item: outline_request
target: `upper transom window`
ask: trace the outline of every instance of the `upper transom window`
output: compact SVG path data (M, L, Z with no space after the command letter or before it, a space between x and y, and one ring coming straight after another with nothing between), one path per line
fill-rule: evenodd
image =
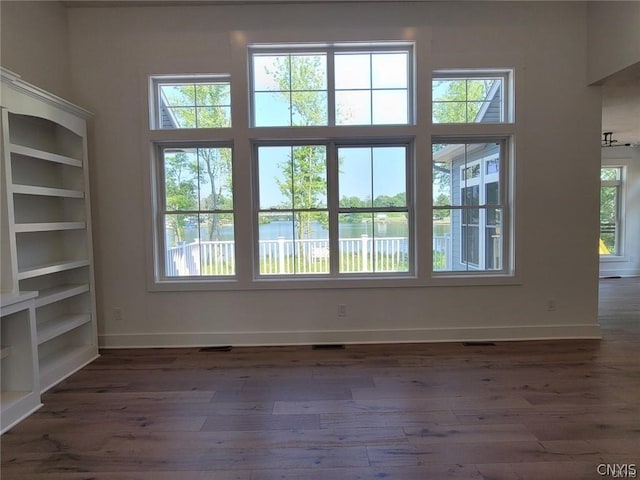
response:
M255 47L251 49L251 81L252 125L257 127L278 126L379 125L406 125L412 122L412 47L407 44L384 44L376 46L361 47L350 45L336 45L329 47Z
M503 123L511 121L509 106L509 84L510 74L507 70L503 72L487 71L436 71L433 76L432 85L432 123Z
M225 76L191 76L187 77L152 77L153 86L154 107L152 127L158 129L183 129L226 128L231 127L231 108L230 79Z

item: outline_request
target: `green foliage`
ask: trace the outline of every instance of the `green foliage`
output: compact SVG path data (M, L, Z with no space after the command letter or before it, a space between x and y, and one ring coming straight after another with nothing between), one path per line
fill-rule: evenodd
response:
M461 80L442 80L433 82L433 90L438 93L433 102L433 118L435 123L466 123L478 121L477 116L482 106L482 102L486 100L489 91L495 80L489 79L463 79Z
M185 153L165 154L165 189L166 211L191 211L197 209L197 185L194 179L194 172L197 168ZM187 215L173 214L166 217L167 226L174 234L177 242L184 241L184 234L187 221Z

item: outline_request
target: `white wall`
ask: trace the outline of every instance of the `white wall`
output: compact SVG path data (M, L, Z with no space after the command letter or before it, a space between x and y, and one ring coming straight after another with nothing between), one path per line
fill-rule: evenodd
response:
M60 2L54 1L33 2L27 1L4 1L0 2L0 61L2 66L20 75L26 81L73 102L68 51L68 37L67 12Z
M623 227L624 231L622 237L623 251L621 256L612 258L602 257L600 264L600 277L615 276L640 276L640 148L624 147L602 148L602 166L624 166L626 175L624 186L624 208Z
M584 86L587 57L586 7L580 3L448 3L433 3L310 5L69 8L72 78L79 103L97 114L91 125L91 166L101 343L106 346L228 344L276 344L291 343L540 338L597 335L597 220L600 152L600 99L598 90ZM517 209L520 284L507 286L382 288L211 292L149 292L147 287L148 215L147 208L149 145L145 143L147 96L145 81L148 74L229 72L232 68L231 35L258 34L291 41L299 34L319 40L386 39L383 32L394 30L417 39L419 98L424 99L432 67L517 67L518 168ZM347 304L348 317L337 317L337 304ZM115 320L112 309L122 308L123 320ZM548 312L547 300L554 299L558 309Z
M588 41L589 57L587 75L589 84L598 82L613 74L630 66L640 62L640 2L634 1L602 1L598 2L588 2Z

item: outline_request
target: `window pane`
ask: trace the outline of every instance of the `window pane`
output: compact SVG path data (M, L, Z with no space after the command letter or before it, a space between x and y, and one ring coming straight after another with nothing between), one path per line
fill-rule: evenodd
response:
M176 85L169 84L165 85L160 85L160 103L167 107L184 106L195 106L195 85Z
M373 216L374 232L374 238L372 242L373 252L373 271L378 272L405 272L409 270L408 255L409 251L408 238L409 228L407 214L399 212L378 212Z
M254 91L275 91L290 90L290 82L288 77L289 63L289 59L288 55L253 55L253 87ZM278 72L285 72L279 75Z
M259 271L261 275L278 274L289 274L294 273L294 224L292 212L288 211L273 213L260 213L258 218L259 222Z
M174 150L165 150L163 166L164 166L165 211L194 211L198 210L198 163L196 149L178 149Z
M327 203L326 150L326 146L298 146L292 148L292 164L291 169L283 170L280 185L292 185L292 190L293 205L294 209L303 209L322 208L326 207Z
M294 250L295 262L294 266L295 273L306 274L321 273L325 274L329 272L330 263L329 262L330 256L328 234L328 212L298 212L295 216L294 224L296 237Z
M467 118L466 103L460 102L455 102L437 103L433 102L433 108L432 123L465 123Z
M408 85L408 53L378 53L372 55L372 88L399 88L406 89Z
M500 205L499 189L498 182L492 182L487 184L486 185L485 204L490 205Z
M254 72L253 70L254 126L307 126L327 124L327 75L325 54L308 54L288 55L253 55Z
M501 228L493 227L489 227L486 229L485 252L486 257L485 262L485 270L500 270L502 267L502 243Z
M339 191L340 201L339 206L342 208L368 208L372 206L373 171L372 170L372 153L370 148L364 148L348 147L348 148L338 148L339 168Z
M335 93L336 111L336 125L366 125L371 124L371 91L366 91L347 90L345 91L338 91Z
M195 91L196 105L201 106L219 106L230 105L230 83L211 83L207 84L195 84Z
M259 180L259 187L260 209L264 210L273 209L289 209L293 207L293 187L291 181L292 177L291 170L292 166L291 161L291 147L267 147L263 146L258 148L258 156L259 164L258 168Z
M403 147L373 147L372 152L373 178L373 205L377 207L385 206L402 207L406 206L406 149Z
M198 128L223 128L231 126L231 112L230 107L224 107L216 106L214 107L197 107L196 112L197 117L196 120Z
M291 120L290 99L284 93L262 92L256 92L254 95L254 118L255 126L263 127L266 126L287 126L291 125Z
M283 211L277 213L271 212L259 214L259 267L261 275L306 274L325 274L329 272L330 262L328 234L328 212L303 212Z
M235 275L234 226L233 214L227 213L222 214L199 214L200 239L199 243L200 249L200 268L201 275Z
M452 189L453 181L452 165L450 151L453 146L445 144L434 144L432 148L433 152L433 156L432 177L433 185L432 189L434 206L448 206L453 205Z
M491 79L471 79L467 81L467 101L482 101L486 99L492 85L494 84L495 80Z
M453 261L452 254L452 220L456 215L453 210L445 209L439 209L434 212L433 225L433 238L432 242L433 248L433 271L448 271L452 270L452 265Z
M619 191L619 186L602 186L600 192L600 244L599 251L601 255L617 255L617 235Z
M211 211L226 210L233 210L233 204L231 174L232 169L231 160L232 153L230 148L197 148L198 156L199 188L199 196L200 200L199 209Z
M292 105L292 126L319 126L327 124L327 95L326 91L296 91L291 93Z
M204 82L175 84L171 83L158 83L157 128L165 129L196 128L225 128L231 126L230 89L230 82Z
M165 109L166 114L169 120L170 126L165 128L197 128L196 111L195 107L173 107Z
M605 168L601 168L601 180L620 180L620 173L621 169L617 167L607 167Z
M371 89L371 58L370 54L357 54L351 53L343 54L337 53L334 58L335 66L335 88L338 90Z
M174 276L194 276L200 274L199 245L196 240L198 237L198 220L197 215L171 214L166 214L164 220L165 244L166 248L165 253L165 275L169 277Z
M404 124L408 123L408 103L406 90L381 90L372 92L372 123L377 125L388 124Z
M372 256L373 221L374 217L373 213L348 213L339 215L339 256L340 254L339 269L340 273L352 273L369 272L373 271Z
M291 90L296 91L317 91L319 90L326 91L327 87L326 54L310 54L308 55L291 55Z

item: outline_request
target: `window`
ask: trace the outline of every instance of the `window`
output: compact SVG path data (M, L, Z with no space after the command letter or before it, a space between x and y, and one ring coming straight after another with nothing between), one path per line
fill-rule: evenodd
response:
M504 172L506 168L506 139L492 140L487 139L481 142L462 142L434 143L433 151L433 272L502 272L506 270L505 263L507 214L507 192Z
M161 232L163 250L161 271L163 277L194 277L211 276L216 277L233 276L235 272L233 196L232 191L232 150L230 146L214 145L205 145L184 147L167 145L159 148L158 162L161 181L158 189L160 197L155 200L159 207L160 220L158 227Z
M621 203L622 195L622 185L623 167L602 167L601 172L600 211L600 228L599 251L600 255L609 256L617 256L622 255L621 237L622 225L622 207Z
M434 124L445 123L502 123L511 121L510 117L508 89L510 77L510 72L502 71L489 71L485 72L467 71L435 71L432 82L432 120Z
M410 272L411 249L409 243L412 213L408 199L411 193L407 187L411 168L408 144L399 142L380 145L362 144L343 145L338 142L328 142L321 144L269 145L257 145L257 190L258 272L260 276L287 275L334 276L368 274L405 274ZM328 171L337 172L337 176L328 175Z
M340 45L321 47L254 47L250 50L251 72L252 124L257 127L280 126L377 125L408 124L412 122L411 56L413 48L406 44L386 44L374 47L363 47Z
M181 77L151 77L154 100L154 112L152 124L152 128L163 129L224 128L231 127L231 111L230 82L227 76L197 76Z
M148 82L151 109L149 139L155 150L151 167L153 178L153 286L159 289L231 289L355 287L400 285L459 284L476 275L478 283L502 282L493 278L514 275L512 155L514 150L513 77L511 70L436 70L432 77L432 104L416 105L414 45L410 41L371 43L237 45L232 56L233 69L249 81L233 85L229 74L152 76ZM427 191L432 181L432 224L432 237L429 241L428 226L416 224L425 215L415 209L421 192ZM618 251L619 220L603 222L603 244ZM615 179L603 179L603 196L620 195ZM232 110L249 108L239 124L232 124ZM432 156L431 176L415 164Z
M326 145L297 145L295 146L258 146L259 198L258 220L259 272L264 275L277 274L313 274L329 272L328 216L327 201L327 166Z
M344 146L338 148L339 170L339 245L340 265L339 269L340 273L361 272L409 272L409 246L410 214L407 199L407 146L384 146Z

